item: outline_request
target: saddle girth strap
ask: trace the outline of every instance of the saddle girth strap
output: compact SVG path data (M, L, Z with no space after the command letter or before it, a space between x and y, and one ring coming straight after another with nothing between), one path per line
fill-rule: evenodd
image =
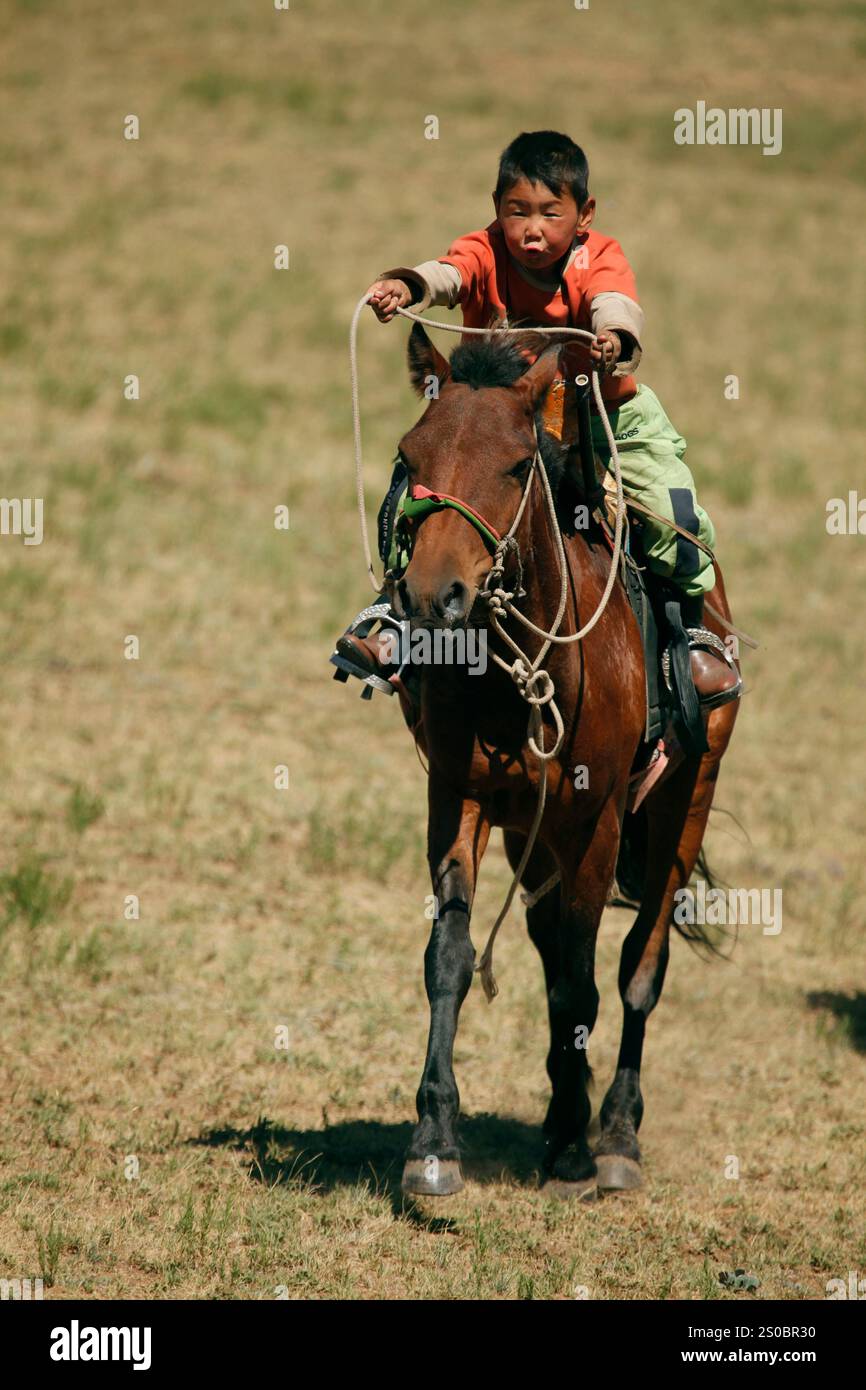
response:
M691 674L690 650L688 633L683 625L679 599L670 599L665 602L665 616L670 635L669 647L671 684L674 692L681 724L681 740L684 748L690 755L702 755L709 749L697 694Z

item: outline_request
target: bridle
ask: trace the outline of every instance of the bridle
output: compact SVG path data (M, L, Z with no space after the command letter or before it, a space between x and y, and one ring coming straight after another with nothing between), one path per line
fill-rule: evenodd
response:
M418 523L433 511L448 509L454 509L477 531L488 550L494 554L502 539L500 532L473 507L461 499L450 494L434 491L420 484L414 484L410 492L404 497L402 515L408 519L410 531L414 531Z
M537 429L533 420L533 455L522 490L520 502L515 516L507 532L502 533L475 507L455 495L430 489L419 483L412 484L411 489L403 499L402 515L397 524L403 523L398 540L403 551L410 559L419 523L433 512L449 509L456 511L478 533L491 556L493 563L478 591L481 598L489 597L490 577L502 579L504 559L508 553L514 553L520 570L520 556L516 533L525 511L532 484L541 460ZM389 571L386 579L399 578L405 570L405 565L397 573Z

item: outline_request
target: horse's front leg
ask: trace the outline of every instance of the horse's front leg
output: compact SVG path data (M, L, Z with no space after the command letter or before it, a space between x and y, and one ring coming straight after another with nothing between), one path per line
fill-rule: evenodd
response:
M429 792L428 852L436 914L425 956L425 984L430 1007L430 1027L425 1065L417 1096L418 1119L407 1153L401 1189L408 1194L449 1195L463 1188L457 1137L459 1095L453 1071L453 1052L460 1007L471 985L475 956L469 933L470 915L479 863L489 838L490 824L478 801L466 800L445 788L431 776Z

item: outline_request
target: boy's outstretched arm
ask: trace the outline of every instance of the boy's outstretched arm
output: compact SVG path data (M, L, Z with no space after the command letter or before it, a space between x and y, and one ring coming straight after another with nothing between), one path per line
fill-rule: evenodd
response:
M459 271L453 266L436 261L428 261L414 268L400 267L385 271L369 288L367 293L372 295L371 307L381 322L389 322L395 315L396 309L411 305L420 311L432 306L454 307L458 301L462 282Z

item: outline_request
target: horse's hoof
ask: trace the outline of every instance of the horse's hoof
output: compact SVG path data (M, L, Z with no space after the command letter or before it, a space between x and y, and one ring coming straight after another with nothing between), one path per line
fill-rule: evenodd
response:
M541 1189L544 1195L560 1200L566 1200L586 1203L596 1201L598 1194L598 1185L597 1180L594 1176L578 1181L568 1181L554 1177L547 1179Z
M604 1191L622 1191L639 1189L643 1184L643 1177L640 1164L633 1159L622 1155L608 1154L595 1155L598 1187Z
M465 1185L459 1159L439 1159L433 1155L423 1158L412 1158L405 1161L401 1184L402 1193L409 1195L449 1196L461 1191Z

